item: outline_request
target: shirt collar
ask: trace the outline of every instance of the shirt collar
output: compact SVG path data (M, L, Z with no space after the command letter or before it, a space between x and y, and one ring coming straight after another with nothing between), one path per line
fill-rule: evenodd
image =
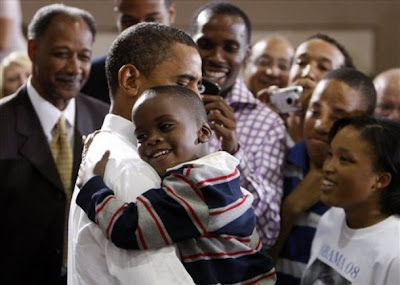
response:
M113 114L107 114L104 120L101 130L104 131L115 133L117 133L136 146L137 146L137 142L136 137L134 134L135 127L133 123L129 120L126 119L121 116Z
M258 103L257 99L254 96L251 92L246 86L242 79L238 78L235 83L231 90L226 95L225 99L229 104L236 103L244 104L257 105Z
M76 101L73 97L69 102L65 110L61 111L49 102L39 95L39 94L33 86L30 77L27 82L27 88L28 96L31 101L34 108L38 116L45 134L50 142L52 138L52 131L54 126L58 120L61 114L63 114L67 122L67 127L70 131L74 128L75 122L75 109Z

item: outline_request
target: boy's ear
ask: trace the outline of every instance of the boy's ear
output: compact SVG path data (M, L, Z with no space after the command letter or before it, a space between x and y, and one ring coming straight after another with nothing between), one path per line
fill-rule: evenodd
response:
M376 186L379 189L383 189L387 187L390 183L392 179L392 177L390 173L388 172L381 172L383 173L379 173L377 177Z
M197 133L198 137L197 143L204 143L208 142L211 136L212 132L212 131L209 125L205 123L203 123Z
M118 76L119 88L125 94L130 97L134 97L138 95L139 89L139 82L140 72L134 65L130 64L126 64L121 67L118 72Z

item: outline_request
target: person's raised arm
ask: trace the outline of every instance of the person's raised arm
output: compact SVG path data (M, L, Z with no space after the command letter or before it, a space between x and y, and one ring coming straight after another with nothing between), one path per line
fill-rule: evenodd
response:
M320 187L322 179L322 169L311 166L310 170L301 182L286 198L282 203L281 212L281 225L279 235L275 244L269 251L272 258L276 261L294 225L295 221L300 214L311 207L319 201L320 191Z
M233 155L239 150L239 145L236 132L236 121L234 113L232 109L221 96L213 95L202 95L204 104L208 114L208 119L211 128L215 133L221 142L221 149Z

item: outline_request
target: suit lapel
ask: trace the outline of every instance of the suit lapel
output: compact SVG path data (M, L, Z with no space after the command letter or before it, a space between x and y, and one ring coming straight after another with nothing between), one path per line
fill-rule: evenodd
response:
M81 160L81 156L83 148L83 139L81 134L77 128L75 128L74 136L74 140L73 159L73 168L72 181L71 185L75 185L76 179L78 173Z
M73 175L73 181L72 185L74 185L76 181L75 181L78 173L81 160L81 157L83 149L84 139L83 134L87 134L92 132L94 128L92 125L92 120L89 115L91 112L83 102L81 97L86 95L78 95L76 98L75 126L74 139L74 152Z
M19 99L16 108L17 132L21 137L21 144L19 147L19 153L33 164L35 168L57 188L63 192L63 187L54 161L46 138L41 125L39 119L27 94L26 88L22 88L18 95L17 95Z

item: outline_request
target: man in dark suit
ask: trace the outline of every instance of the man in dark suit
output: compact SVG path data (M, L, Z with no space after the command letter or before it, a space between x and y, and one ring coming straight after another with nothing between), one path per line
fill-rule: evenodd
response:
M167 25L170 25L174 23L176 10L175 5L171 0L114 0L114 10L116 13L118 31L121 32L129 27L142 22L156 22ZM83 87L82 92L90 96L101 100L107 103L110 103L109 90L107 83L105 67L106 57L108 55L101 55L93 59L90 76L87 82Z
M0 101L0 180L2 231L0 242L1 259L0 276L1 284L66 284L66 249L64 241L70 198L80 164L83 144L82 137L100 128L109 107L105 103L80 94L80 90L87 79L90 71L90 61L96 30L93 17L83 10L58 4L42 7L37 11L28 27L28 53L33 63L31 79L16 93ZM68 149L68 162L56 164L56 152L51 150L50 146L57 132L54 127L61 117L65 123L65 144ZM69 175L64 175L62 168L68 164Z

